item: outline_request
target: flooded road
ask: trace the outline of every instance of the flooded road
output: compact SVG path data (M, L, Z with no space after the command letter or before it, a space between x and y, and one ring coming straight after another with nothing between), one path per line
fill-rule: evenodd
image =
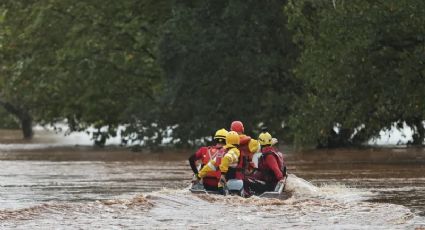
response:
M425 152L421 149L379 149L316 151L295 154L286 149L290 175L286 188L292 195L288 200L229 197L210 195L192 195L187 189L191 176L190 168L186 160L189 153L179 152L157 154L132 152L126 149L111 147L102 149L80 146L65 146L37 143L6 142L0 145L0 229L91 229L95 228L110 229L235 229L268 229L272 228L311 229L406 229L425 228Z

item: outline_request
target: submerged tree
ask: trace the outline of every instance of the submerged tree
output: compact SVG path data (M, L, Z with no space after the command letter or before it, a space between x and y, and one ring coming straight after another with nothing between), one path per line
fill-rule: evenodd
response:
M292 100L296 91L296 86L290 72L297 52L292 42L291 36L286 27L286 17L283 12L285 1L280 0L268 1L249 1L209 0L190 4L186 3L178 3L173 16L165 26L160 47L160 57L161 65L166 74L167 84L163 103L168 109L165 118L167 124L176 126L172 133L184 144L196 139L209 136L216 129L227 127L233 119L242 120L246 125L249 132L258 129L257 125L266 123L273 132L279 135L283 133L284 122L287 121Z
M24 138L31 138L33 134L32 129L33 121L36 115L46 109L46 100L55 100L55 95L53 92L56 85L56 80L50 76L46 74L48 70L55 61L51 54L56 45L53 39L49 40L39 36L33 36L39 33L36 27L40 21L42 4L35 1L3 1L0 5L1 14L0 23L0 58L1 62L0 75L0 105L8 112L18 119L20 122ZM57 38L55 33L50 35L51 38Z
M115 136L119 124L127 124L131 125L147 119L148 111L155 108L155 96L161 87L162 75L156 60L156 45L160 25L170 16L170 5L168 1L159 2L150 0L142 1L107 1L94 0L77 3L70 1L62 1L52 7L73 22L65 37L66 41L63 47L58 51L59 63L56 70L64 75L66 91L63 98L70 98L61 107L61 115L67 118L72 130L83 130L92 125L100 130L95 135L101 145L110 135ZM109 127L105 132L101 131L100 127Z
M300 143L317 142L322 146L335 146L359 144L379 134L380 130L391 127L395 123L401 124L405 122L415 130L414 143L419 145L424 141L423 121L425 117L425 64L424 48L425 26L425 3L419 0L387 1L334 1L335 5L328 1L306 1L291 1L286 9L288 13L291 27L296 33L295 39L303 51L295 71L296 76L304 82L305 94L298 98L299 104L298 111L292 122L297 131L296 137Z
M159 145L165 137L171 137L173 144L193 144L220 128L226 128L232 120L243 120L249 133L258 131L261 126L267 126L274 135L287 138L294 133L298 143L317 143L321 146L336 146L360 144L379 134L382 129L406 123L415 130L413 144L420 144L424 141L425 93L424 66L425 3L419 0L357 1L298 0L288 2L284 0L258 1L252 0L158 1L149 0L135 1L90 0L77 2L69 0L42 0L38 1L4 0L0 4L0 106L19 121L26 139L32 137L32 123L53 123L66 120L73 131L96 127L94 135L98 144L103 144L108 137L116 135L118 125L123 124L128 128L123 134L124 140Z
M93 0L81 2L67 1L3 1L0 5L1 12L0 25L0 57L2 65L0 76L0 104L10 113L17 117L21 122L25 138L32 138L32 122L53 123L66 118L72 130L82 130L92 125L96 128L108 127L107 132L97 132L99 144L103 143L109 135L115 135L117 125L140 121L143 117L135 117L129 112L140 111L140 105L154 105L153 98L161 86L161 72L156 62L156 43L160 26L170 15L170 1L103 1Z

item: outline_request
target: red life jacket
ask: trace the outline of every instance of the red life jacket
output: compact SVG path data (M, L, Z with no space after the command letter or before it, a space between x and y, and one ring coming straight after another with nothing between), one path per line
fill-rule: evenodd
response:
M214 159L216 163L215 164L216 168L221 162L221 160L224 155L226 152L226 151L223 147L209 146L206 152L206 153L203 154L202 163L203 166L209 163L209 161ZM220 179L221 173L219 170L214 171L208 172L208 173L204 178L204 180L209 178L214 179L216 179L218 184L218 180Z
M208 146L206 150L206 151L203 152L201 162L202 160L202 166L207 165L209 161L215 157L216 153L217 152L219 148L218 148L215 146Z
M267 181L271 181L276 182L277 180L275 175L273 171L265 166L264 164L265 158L269 155L270 155L274 156L283 176L287 175L286 174L286 166L284 162L283 154L272 147L267 147L263 149L262 150L262 155L259 159L258 164L258 170L264 175L262 175L265 179Z
M244 154L241 150L240 153L240 155L238 161L238 163L235 168L230 166L226 174L226 180L233 179L243 180L245 176L244 174L246 163L246 157L245 159ZM226 150L226 153L231 149L233 148L230 148Z
M248 156L250 153L249 147L249 143L251 139L251 137L244 135L240 135L240 144L238 148L240 151L240 152L244 154L244 156Z

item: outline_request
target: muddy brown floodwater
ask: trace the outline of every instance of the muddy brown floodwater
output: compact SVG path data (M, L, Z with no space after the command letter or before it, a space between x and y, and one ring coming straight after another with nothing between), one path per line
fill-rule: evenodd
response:
M396 148L349 150L345 149L312 151L292 153L283 146L290 174L287 184L287 191L293 195L287 200L251 198L245 199L239 197L191 194L187 188L192 175L186 159L190 153L181 151L169 153L138 153L115 147L101 149L84 146L63 145L58 139L42 136L29 143L15 140L13 132L1 131L0 136L0 229L7 229L199 229L203 228L212 229L269 229L273 228L312 229L425 229L425 149Z

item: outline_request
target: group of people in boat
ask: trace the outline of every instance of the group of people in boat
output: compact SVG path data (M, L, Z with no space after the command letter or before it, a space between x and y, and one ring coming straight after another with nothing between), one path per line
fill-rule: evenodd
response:
M286 177L286 168L282 153L274 146L278 143L277 139L272 137L270 133L266 131L262 132L257 139L252 138L244 134L244 124L240 121L231 122L230 131L223 129L217 130L214 136L214 144L210 146L205 146L200 148L189 158L189 162L194 174L193 184L203 185L203 188L208 191L215 191L224 194L226 185L229 180L237 180L243 182L243 190L241 195L247 197L253 195L258 195L268 191L273 191L279 182L283 183ZM254 159L254 155L259 156L258 161ZM199 163L201 167L198 169Z

